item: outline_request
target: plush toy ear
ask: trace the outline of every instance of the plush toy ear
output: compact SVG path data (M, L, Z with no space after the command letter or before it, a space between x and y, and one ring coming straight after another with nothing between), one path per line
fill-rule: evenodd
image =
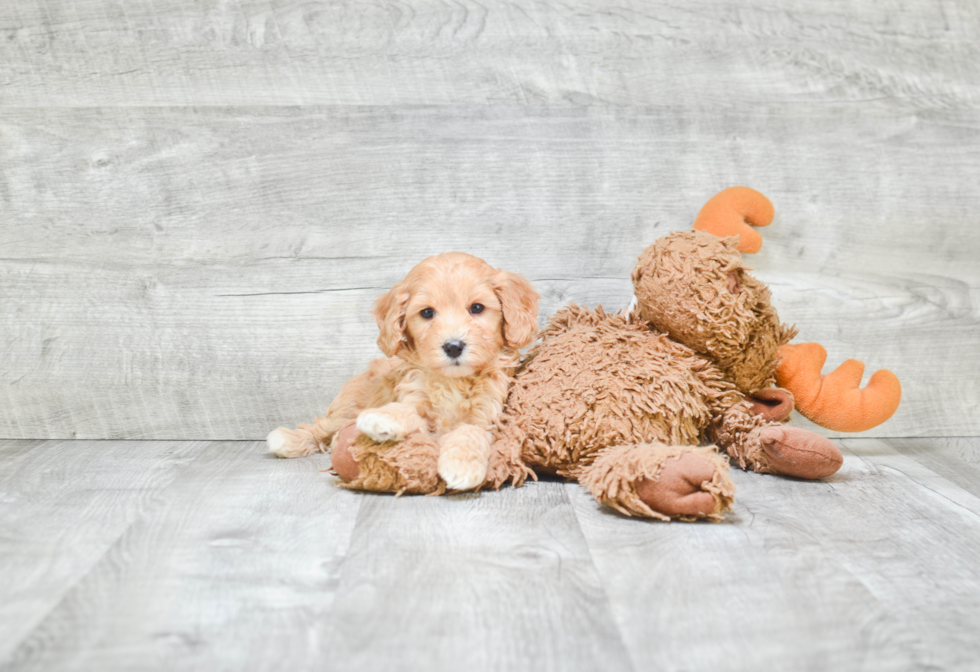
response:
M537 331L537 317L539 296L529 281L519 275L499 270L492 279L493 287L502 307L504 338L508 346L517 349L525 347L532 341Z
M389 291L376 300L373 311L376 320L380 331L377 343L384 354L389 357L393 356L403 347L408 347L408 337L406 323L406 309L410 296L409 285L404 281L397 284Z

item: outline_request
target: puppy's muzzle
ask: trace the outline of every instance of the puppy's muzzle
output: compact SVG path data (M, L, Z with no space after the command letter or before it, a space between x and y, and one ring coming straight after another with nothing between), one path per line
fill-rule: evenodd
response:
M447 356L454 360L460 357L466 346L465 342L458 340L451 340L444 343L442 347Z

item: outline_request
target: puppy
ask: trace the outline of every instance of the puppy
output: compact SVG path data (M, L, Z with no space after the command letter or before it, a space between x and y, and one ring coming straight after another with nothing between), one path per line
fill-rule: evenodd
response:
M375 360L364 373L348 381L323 416L294 430L278 428L266 438L270 451L279 457L298 457L330 449L339 431L355 421L358 430L377 442L400 441L417 431L435 435L439 444L438 472L450 490L469 490L482 484L486 476L492 438L490 431L502 409L520 350L531 342L537 330L538 293L522 276L495 269L475 256L454 252L427 258L411 270L406 278L377 300L373 309L380 331L377 343L387 358Z

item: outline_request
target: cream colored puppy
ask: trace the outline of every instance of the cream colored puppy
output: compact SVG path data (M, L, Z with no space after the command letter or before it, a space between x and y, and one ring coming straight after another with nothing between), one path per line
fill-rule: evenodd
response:
M414 432L426 432L438 437L440 448L438 471L450 490L465 490L479 486L485 480L492 438L490 431L503 407L520 348L527 346L536 334L538 294L524 277L496 269L473 255L455 252L427 258L410 271L407 277L378 299L373 310L380 330L378 345L387 358L375 360L365 372L346 383L323 417L292 430L278 427L266 438L271 452L281 457L298 457L329 449L338 431L356 420L358 430L377 442L400 441Z

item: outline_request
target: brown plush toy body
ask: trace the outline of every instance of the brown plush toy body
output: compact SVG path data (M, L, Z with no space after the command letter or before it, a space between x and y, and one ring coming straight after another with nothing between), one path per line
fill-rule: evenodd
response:
M625 513L662 518L718 517L731 503L734 492L726 461L707 441L723 449L745 469L818 479L836 472L843 459L831 441L812 432L782 425L792 408L792 395L773 387L779 350L796 332L780 323L770 303L768 288L745 272L735 238L720 239L702 232L676 232L658 240L643 252L632 275L639 312L629 317L571 306L555 315L517 375L507 403L496 448L512 463L534 471L553 472L579 480L598 500Z

